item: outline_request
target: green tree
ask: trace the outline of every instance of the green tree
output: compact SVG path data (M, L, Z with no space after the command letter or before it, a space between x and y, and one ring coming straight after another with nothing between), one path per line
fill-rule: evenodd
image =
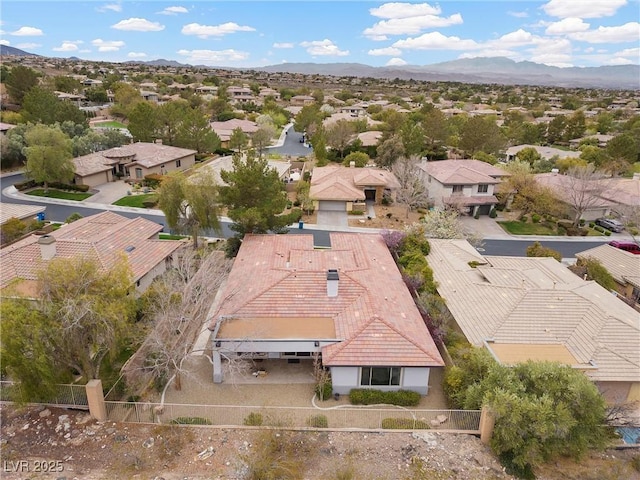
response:
M169 227L179 233L187 233L191 235L194 248L198 248L198 236L201 229L210 229L220 233L218 192L219 188L212 173L207 170L199 169L193 176L187 177L181 172L172 172L162 182L158 192L158 206L164 213Z
M101 264L95 259L83 256L71 258L53 258L39 274L38 281L40 301L39 309L52 323L54 327L47 334L52 360L57 364L69 370L77 371L86 381L100 377L100 370L105 359L113 359L120 349L125 346L132 332L132 324L135 314L135 296L131 294L133 280L127 259L124 253L114 261L109 270L104 270Z
M480 151L491 154L495 154L506 145L506 140L496 124L494 119L490 117L488 118L476 116L469 119L461 129L460 148L465 151L471 157L475 152Z
M518 160L526 162L533 166L535 162L539 161L542 157L535 148L531 147L527 147L517 152L516 156Z
M605 150L610 159L607 169L616 173L623 172L629 169L630 165L640 160L640 140L629 133L626 133L613 137L607 144Z
M49 182L70 182L73 178L75 170L72 152L72 142L59 128L42 125L36 125L25 133L27 163L26 161L25 176L38 182L43 182L46 191Z
M51 125L57 121L57 115L58 106L61 102L54 93L44 88L35 86L24 95L22 104L23 108L23 118L29 122L34 123L42 123L47 125Z
M259 156L262 156L265 149L270 145L273 138L275 134L275 128L272 123L265 123L260 126L258 130L251 135L251 141L252 145L257 151Z
M101 87L91 87L84 94L86 99L91 102L96 103L100 103L104 104L108 102L108 97L107 93L105 89Z
M607 290L615 290L616 286L616 282L612 276L599 260L590 257L588 258L579 260L578 265L586 267L587 278L594 281Z
M369 155L364 152L355 151L357 152L352 152L347 155L343 161L343 165L350 166L351 162L354 162L354 166L360 168L365 167L369 163L370 159Z
M299 132L303 132L307 131L311 136L314 132L312 130L320 123L323 117L322 113L320 111L318 104L314 103L314 104L304 106L296 116L294 126L295 131Z
M350 142L355 130L353 122L341 119L326 128L326 136L327 144L332 148L339 151L341 160L344 156L344 151Z
M17 218L13 217L7 220L0 226L1 242L3 244L12 242L19 238L27 232L27 224L23 221Z
M376 152L377 154L375 161L377 166L383 168L391 168L398 159L405 156L405 152L404 145L400 137L396 135L392 135L381 143L377 148Z
M229 141L229 148L233 150L240 152L244 150L248 145L249 141L249 137L244 133L240 127L236 127L232 132Z
M164 103L158 106L155 112L156 119L158 127L158 135L162 140L164 144L175 146L177 145L178 132L185 117L191 109L186 101L181 100Z
M82 91L82 84L77 80L71 77L67 76L60 75L54 77L53 80L55 90L68 93L76 93Z
M129 120L128 129L135 140L143 142L152 142L156 139L158 132L157 107L145 100L134 105L130 110L128 116Z
M18 384L19 388L11 391L17 395L11 400L21 403L44 401L50 400L55 395L55 385L66 380L64 371L55 360L56 351L52 349L52 332L62 333L54 321L45 315L31 303L25 300L11 299L4 299L0 304L0 326L0 355L2 359L2 370L10 379Z
M38 85L39 75L35 70L21 65L13 67L9 72L9 74L4 80L7 90L10 96L16 103L21 104L26 93L32 88Z
M425 144L425 133L421 124L407 120L400 130L400 134L406 155L411 156L418 155L423 151Z
M197 151L200 153L212 153L219 149L221 144L220 138L210 127L207 117L198 109L188 109L178 128L176 145L185 148L189 148Z
M558 251L544 246L540 244L540 242L536 241L531 245L526 248L526 257L551 257L555 259L559 262L562 260L562 254Z
M220 202L228 208L228 215L234 222L230 228L236 232L241 239L246 233L284 233L287 226L299 219L299 213L282 214L287 204L284 184L280 179L276 170L270 167L266 159L257 159L250 155L244 161L237 153L233 159L233 170L228 171L222 170L220 175L225 185L220 187Z

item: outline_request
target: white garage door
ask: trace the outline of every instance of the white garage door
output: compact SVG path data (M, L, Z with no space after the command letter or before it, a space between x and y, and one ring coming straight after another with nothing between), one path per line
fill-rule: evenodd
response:
M319 201L319 210L328 211L346 211L346 202L342 201Z

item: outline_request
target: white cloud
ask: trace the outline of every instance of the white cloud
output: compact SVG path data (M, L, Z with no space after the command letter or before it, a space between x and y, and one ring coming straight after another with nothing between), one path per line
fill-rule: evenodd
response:
M143 58L147 57L147 54L142 52L129 52L127 55L128 58Z
M191 64L197 64L214 65L219 64L222 62L236 62L245 60L249 57L249 53L230 49L218 51L208 50L187 50L181 49L177 53L185 57L185 61Z
M170 6L172 7L167 7L161 11L156 13L166 15L174 15L182 13L188 13L188 9L184 7L180 6Z
M15 45L16 48L23 49L34 49L42 47L42 44L34 43L29 43L20 43Z
M640 22L630 22L620 26L608 27L599 26L598 29L582 32L578 32L568 35L572 39L592 43L612 43L633 42L637 42L640 35Z
M219 37L241 31L248 32L255 31L254 27L245 26L241 26L233 22L228 22L223 24L214 26L202 25L195 23L188 24L183 26L181 33L185 35L194 35L200 38L205 39L211 36Z
M121 12L122 8L120 4L107 4L100 7L97 10L100 12L104 12L108 11Z
M69 52L76 51L79 49L78 45L74 42L67 41L63 41L61 45L61 46L52 48L53 51L65 52Z
M536 37L529 32L521 29L516 30L518 31L511 32L502 36L496 40L493 40L487 43L490 45L494 45L500 48L505 47L513 47L526 45L530 45L535 41Z
M344 51L339 49L331 40L326 39L319 41L305 41L300 43L301 46L306 48L307 53L314 56L345 56L349 55L349 51L347 50Z
M571 59L570 55L555 53L544 53L532 56L530 59L532 62L545 64L550 66L554 66L562 68L572 67Z
M0 45L4 45L8 46L10 45L10 41L5 39L0 39Z
M389 66L400 66L407 65L407 62L401 58L397 57L395 57L391 59L384 65Z
M433 28L440 28L464 23L462 17L458 12L448 17L441 17L433 15L426 15L404 18L395 18L381 21L368 28L363 31L363 35L370 39L375 40L381 39L387 35L414 35L419 33L426 29Z
M105 41L101 39L96 39L91 42L94 46L98 47L98 52L108 52L119 51L119 49L125 46L125 42L121 41Z
M425 50L457 50L476 49L482 47L473 40L468 40L453 36L448 37L438 32L430 32L414 38L409 38L397 41L393 45L393 47L404 49Z
M613 57L613 58L606 60L605 63L607 65L617 66L618 65L625 65L634 64L634 62L633 61L626 58L620 57Z
M637 60L640 56L640 47L633 47L635 48L630 48L619 51L614 53L615 56L620 57L630 57Z
M392 47L388 47L384 48L374 49L368 51L368 54L374 56L398 56L402 54L402 52L400 49Z
M504 57L509 58L515 61L519 61L523 60L522 54L518 52L511 50L503 49L487 48L476 51L463 53L457 57L460 59L467 58L490 57Z
M24 26L22 27L21 27L17 30L13 32L10 32L11 35L18 36L40 36L44 35L43 31L40 29L34 27Z
M508 11L507 14L513 17L518 18L525 18L529 17L529 13L526 11Z
M573 17L567 17L558 22L551 23L547 28L545 32L548 35L561 35L578 32L581 32L589 30L590 24L583 21L582 19Z
M130 19L123 20L111 26L111 28L119 30L128 31L136 31L145 32L156 31L160 31L164 30L164 26L157 22L152 22L143 18L128 18Z
M294 44L289 42L281 42L279 43L277 42L272 45L273 48L285 49L294 48Z
M608 16L613 16L619 8L627 4L627 0L551 0L541 7L548 15L561 18L575 17L582 18L598 18Z
M426 15L438 15L442 12L439 6L434 7L426 3L419 4L401 3L387 3L378 7L370 9L369 12L372 16L389 19L394 18L405 18Z

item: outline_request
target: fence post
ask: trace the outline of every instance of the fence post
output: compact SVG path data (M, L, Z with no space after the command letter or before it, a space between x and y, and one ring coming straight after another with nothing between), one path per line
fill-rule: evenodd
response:
M489 444L491 439L495 423L495 416L491 413L487 407L483 406L481 411L480 418L479 426L480 430L480 439L483 444Z
M99 379L92 379L85 386L90 415L99 421L107 421L107 414L101 380Z

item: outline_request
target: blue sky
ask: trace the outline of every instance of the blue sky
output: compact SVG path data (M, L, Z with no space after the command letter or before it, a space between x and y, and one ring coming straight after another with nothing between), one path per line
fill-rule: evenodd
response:
M455 1L426 2L318 1L127 1L58 1L2 0L0 7L0 43L45 56L66 57L74 56L89 60L114 61L167 59L192 64L238 67L256 67L289 62L356 62L374 66L393 65L425 65L462 58L482 56L505 56L517 61L527 60L561 67L640 64L640 0Z

